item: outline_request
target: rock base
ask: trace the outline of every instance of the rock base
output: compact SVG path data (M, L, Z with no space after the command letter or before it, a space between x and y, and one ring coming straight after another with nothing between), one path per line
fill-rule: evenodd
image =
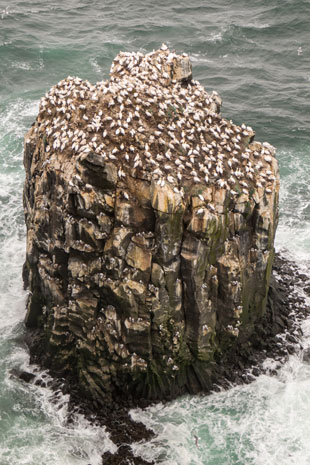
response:
M296 290L303 290L306 294L309 281L309 277L300 273L296 265L280 255L276 253L268 298L266 315L256 326L254 333L248 341L239 344L222 359L214 368L210 390L214 391L230 387L234 384L250 383L260 374L267 371L263 366L264 360L268 357L276 360L278 369L286 361L289 355L302 349L300 339L302 335L301 324L302 320L310 315L310 310L304 299ZM148 464L141 458L132 456L131 443L150 439L154 433L146 429L144 425L133 422L127 413L130 409L138 406L143 408L150 404L150 400L142 399L138 402L131 399L123 399L112 405L100 405L96 399L86 399L84 394L77 387L76 379L71 375L53 386L59 389L60 382L64 393L70 393L70 413L68 421L72 421L72 414L78 411L99 424L104 425L111 434L111 438L119 448L116 454L106 453L103 457L103 464L123 464L125 459L130 459L132 463L139 465ZM37 330L28 334L27 340L30 349L31 361L49 369L48 361L42 348L40 334ZM26 381L33 382L33 377L21 374L20 378ZM59 378L66 373L54 373L50 373ZM276 370L268 373L276 374Z

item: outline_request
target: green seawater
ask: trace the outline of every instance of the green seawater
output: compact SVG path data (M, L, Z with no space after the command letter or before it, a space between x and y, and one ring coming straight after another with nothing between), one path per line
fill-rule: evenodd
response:
M223 99L222 115L238 123L245 122L256 130L256 140L267 141L276 146L281 178L281 201L280 220L276 241L277 249L294 259L308 276L310 264L310 53L310 0L214 1L195 0L188 2L123 0L89 1L0 1L0 465L100 465L103 451L116 449L104 429L93 426L82 416L77 416L73 425L66 422L67 398L44 388L25 384L9 375L12 368L30 369L28 354L22 342L26 294L22 286L21 271L25 253L25 232L22 201L23 176L23 136L35 119L40 98L53 85L68 75L77 76L93 82L108 78L111 61L120 50L147 52L157 48L164 42L178 52L187 52L191 57L194 75L209 91L216 90ZM263 375L251 384L206 396L181 398L164 406L159 404L144 411L132 411L133 417L143 421L154 429L156 436L150 443L133 445L135 452L160 464L205 465L310 465L310 369L298 354L289 359L276 376ZM310 324L307 320L304 324L304 347L310 346ZM49 377L38 368L31 367L39 377ZM267 360L266 364L272 369L277 361Z

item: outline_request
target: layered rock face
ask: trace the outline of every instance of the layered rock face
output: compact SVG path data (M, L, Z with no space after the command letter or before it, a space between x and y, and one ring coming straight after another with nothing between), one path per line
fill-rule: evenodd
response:
M129 396L158 399L184 392L195 392L209 388L214 363L238 341L247 340L253 331L254 323L264 314L274 251L273 245L278 213L279 176L274 148L267 143L254 142L254 131L246 125L239 126L219 116L221 101L216 93L209 94L191 75L191 66L187 55L178 56L163 45L160 50L144 55L140 53L120 53L112 64L110 80L93 84L71 76L55 85L41 100L38 117L25 138L24 162L26 173L24 202L27 231L27 252L23 276L30 292L27 305L26 326L41 330L44 343L45 357L53 367L75 373L86 392L99 400Z

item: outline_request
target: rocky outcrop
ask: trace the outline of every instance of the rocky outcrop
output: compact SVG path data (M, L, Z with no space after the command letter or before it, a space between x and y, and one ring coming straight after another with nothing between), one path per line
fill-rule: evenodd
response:
M189 57L179 56L164 47L145 56L140 53L120 53L113 62L110 80L93 84L71 76L57 84L41 99L38 117L25 138L24 162L26 172L24 202L27 231L27 253L23 277L30 291L27 305L26 326L40 330L44 346L44 360L52 367L75 374L86 393L99 400L131 396L159 399L185 392L197 392L210 387L213 363L237 343L250 340L255 323L264 315L274 251L273 244L278 215L278 167L273 147L266 143L254 142L254 130L245 125L238 126L220 116L221 100L215 92L209 95L198 82L192 80Z

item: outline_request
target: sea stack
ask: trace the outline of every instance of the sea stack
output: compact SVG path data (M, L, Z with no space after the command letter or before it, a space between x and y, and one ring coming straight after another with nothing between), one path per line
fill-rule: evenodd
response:
M165 399L186 392L195 393L210 388L214 364L238 342L250 340L256 322L264 315L274 252L274 239L278 216L279 175L274 148L269 144L254 141L254 130L245 124L237 125L221 116L221 100L216 92L208 93L198 81L193 80L190 60L186 54L178 55L164 46L148 54L120 52L112 63L110 79L93 85L77 77L68 77L50 89L41 100L37 119L25 137L24 160L25 170L24 205L27 230L27 251L23 278L29 291L26 320L29 331L40 335L43 364L57 371L74 375L85 394L101 402L128 398Z

